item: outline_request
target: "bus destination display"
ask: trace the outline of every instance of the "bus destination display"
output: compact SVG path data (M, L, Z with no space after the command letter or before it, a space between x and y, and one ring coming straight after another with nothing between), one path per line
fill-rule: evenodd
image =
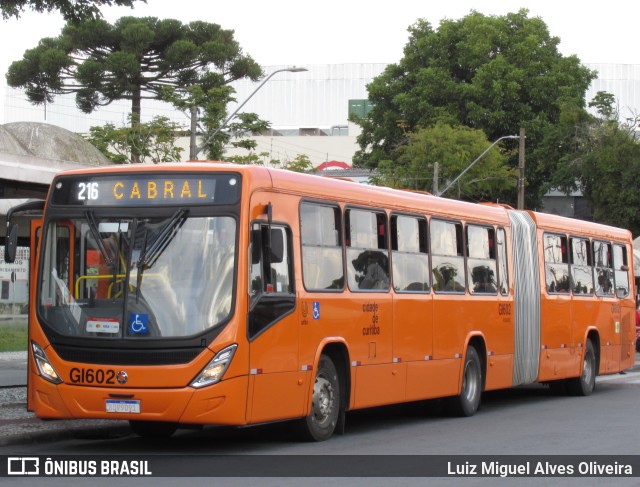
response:
M183 204L232 204L238 202L240 181L239 176L229 174L201 175L141 174L137 175L80 176L60 177L54 182L51 202L55 205L76 206L151 206Z

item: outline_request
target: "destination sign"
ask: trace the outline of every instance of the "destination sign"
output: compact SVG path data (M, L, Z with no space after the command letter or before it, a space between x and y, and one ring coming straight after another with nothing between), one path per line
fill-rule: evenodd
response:
M208 205L232 204L238 202L240 187L240 176L236 174L188 174L143 174L68 176L60 176L53 181L51 201L52 205L79 206L152 206L184 204Z

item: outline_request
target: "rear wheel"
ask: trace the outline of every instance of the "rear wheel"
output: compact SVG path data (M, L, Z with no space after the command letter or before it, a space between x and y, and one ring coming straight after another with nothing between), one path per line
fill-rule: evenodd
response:
M462 416L472 416L478 409L480 404L482 387L482 368L480 359L477 350L472 346L468 348L465 359L461 391L459 395L450 399L450 406L451 410L455 415Z
M146 421L130 420L130 428L138 435L144 438L155 439L163 439L168 438L173 435L177 429L177 423L164 422Z
M326 355L322 355L319 362L316 374L312 398L312 403L310 415L300 421L300 430L304 439L311 441L324 441L331 437L335 430L342 412L340 384L336 368L330 357Z
M586 346L584 351L583 360L582 373L580 377L567 380L567 387L569 394L577 396L587 396L591 394L595 388L595 382L597 371L597 364L595 350L591 340L587 340Z

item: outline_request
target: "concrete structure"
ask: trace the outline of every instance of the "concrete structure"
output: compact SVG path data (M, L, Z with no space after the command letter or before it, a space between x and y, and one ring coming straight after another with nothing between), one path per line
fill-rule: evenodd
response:
M34 123L19 122L0 125L0 198L44 198L54 175L62 170L73 169L90 165L102 165L110 163L98 150L78 135L63 128L43 123Z

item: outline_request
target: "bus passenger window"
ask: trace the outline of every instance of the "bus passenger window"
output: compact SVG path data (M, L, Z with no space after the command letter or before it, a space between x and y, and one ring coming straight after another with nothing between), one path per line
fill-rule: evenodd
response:
M302 266L304 287L308 290L341 290L344 286L344 273L340 216L340 211L338 207L325 206L317 204L303 203L300 208L300 220L302 251Z
M509 295L509 281L508 268L507 255L506 234L504 228L499 228L497 232L497 242L496 242L499 271L499 287L502 295Z
M345 220L347 232L347 266L349 289L359 291L377 291L389 289L389 262L386 233L386 219L383 213L361 210L347 210L345 214Z
M627 296L630 292L629 281L629 276L627 254L627 248L618 244L614 244L613 249L613 258L616 296L620 298Z
M427 223L425 219L405 216L393 216L391 220L392 262L394 289L398 292L429 292L429 269L427 245Z
M430 237L432 257L432 281L434 291L438 293L446 293L450 292L465 293L465 271L463 245L462 225L458 223L448 222L432 219L430 226Z
M588 239L580 238L570 238L571 248L571 285L574 295L592 295L594 291L593 284L593 272L592 265L593 261L591 253L590 243Z
M467 225L466 229L467 233L467 264L469 279L469 291L473 294L497 294L496 269L495 246L495 232L493 228L471 225Z
M547 291L552 294L568 294L570 290L569 267L568 262L567 237L562 235L546 234L543 237L545 264L546 286Z
M614 296L613 273L611 254L611 244L599 241L593 241L594 271L594 277L596 292L596 296Z

